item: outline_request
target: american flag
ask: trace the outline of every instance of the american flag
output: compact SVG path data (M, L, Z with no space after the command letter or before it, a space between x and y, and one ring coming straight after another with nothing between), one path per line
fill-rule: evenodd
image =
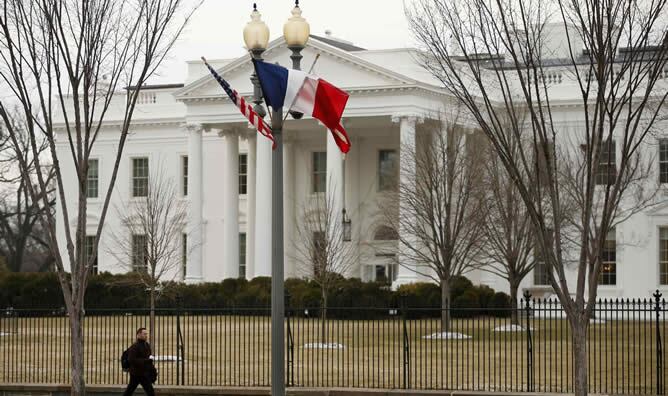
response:
M207 62L203 57L202 59L210 72L227 94L233 103L238 107L240 111L257 130L260 133L272 141L272 148L275 148L275 143L271 128L269 126L253 109L251 104L247 102L242 96L240 96L236 90L232 89L228 82L223 79Z

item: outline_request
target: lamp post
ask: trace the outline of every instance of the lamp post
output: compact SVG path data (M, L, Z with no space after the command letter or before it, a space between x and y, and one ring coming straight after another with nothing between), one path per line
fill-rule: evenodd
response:
M285 339L284 320L285 316L284 283L283 186L283 109L272 109L272 133L274 137L275 148L272 152L272 222L271 313L271 364L272 368L271 377L271 395L276 396L285 396L285 356L284 345ZM301 16L301 10L297 0L291 16L284 26L284 34L286 42L293 53L291 57L294 69L300 69L301 51L307 43L310 31L308 23ZM262 52L267 48L269 37L269 29L261 20L255 3L250 21L244 29L244 40L249 51L255 59L260 59ZM256 74L254 72L251 80L255 86L254 101L258 115L266 114L262 108L262 114L257 108L261 108L261 94ZM297 119L304 115L299 113L292 113L293 117Z
M286 43L288 47L292 52L290 57L293 63L292 68L300 71L300 62L302 58L301 52L304 48L308 40L310 33L310 28L308 23L301 15L301 10L299 6L299 0L295 0L295 6L292 11L292 15L284 25L283 32Z
M304 48L308 40L310 33L310 27L308 23L301 15L301 10L299 6L299 0L295 0L295 6L292 11L292 15L284 25L283 33L287 46L292 52L290 57L292 61L292 68L296 70L301 70L300 64L302 57L301 52ZM295 111L290 111L291 116L295 119L300 119L303 117L303 113Z
M261 19L261 14L258 12L256 4L254 2L251 17L251 21L247 23L244 29L243 34L244 41L253 59L262 60L262 54L265 50L268 44L269 38L269 28ZM264 118L266 112L262 105L262 93L256 73L254 71L250 78L254 88L254 96L253 101L255 104L254 109L260 117Z

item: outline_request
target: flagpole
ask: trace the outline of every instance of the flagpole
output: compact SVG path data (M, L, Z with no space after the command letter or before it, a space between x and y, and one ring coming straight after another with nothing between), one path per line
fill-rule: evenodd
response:
M285 396L285 330L284 263L284 244L283 183L283 142L282 133L284 121L282 108L276 109L272 108L269 112L274 143L274 147L272 151L272 178L271 203L272 207L271 268L271 387L271 396ZM256 74L255 61L253 65Z
M284 221L283 208L283 126L282 107L276 110L272 109L272 130L274 138L275 148L272 152L272 261L271 284L271 346L272 365L271 378L271 396L285 396L285 352L284 348L285 338L284 320L285 316L284 285L284 235L283 225Z
M284 117L283 118L283 122L285 122L293 106L297 99L296 95L295 97L285 113ZM314 68L316 63L318 60L321 54L317 53L315 58L307 74L311 74Z

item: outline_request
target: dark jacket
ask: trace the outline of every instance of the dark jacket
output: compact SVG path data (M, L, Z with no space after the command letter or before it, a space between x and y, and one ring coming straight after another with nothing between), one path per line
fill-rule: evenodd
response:
M151 348L148 342L142 340L138 340L128 349L128 358L130 366L129 372L133 376L144 377L151 373L153 367L153 363L149 358L152 354Z

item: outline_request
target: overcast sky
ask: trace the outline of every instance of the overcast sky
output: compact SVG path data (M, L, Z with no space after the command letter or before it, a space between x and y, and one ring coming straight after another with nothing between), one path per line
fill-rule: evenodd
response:
M370 49L396 48L412 46L412 40L403 11L404 0L299 0L303 16L309 22L312 34L321 35L328 29L332 31L332 35L352 42L356 45ZM185 78L185 61L196 59L203 55L209 59L224 58L234 58L244 54L242 31L249 19L254 0L205 0L197 11L158 76L152 79L151 83L183 82ZM282 35L282 28L294 5L294 0L260 0L256 2L263 19L270 29L270 41ZM197 0L186 0L193 4Z

